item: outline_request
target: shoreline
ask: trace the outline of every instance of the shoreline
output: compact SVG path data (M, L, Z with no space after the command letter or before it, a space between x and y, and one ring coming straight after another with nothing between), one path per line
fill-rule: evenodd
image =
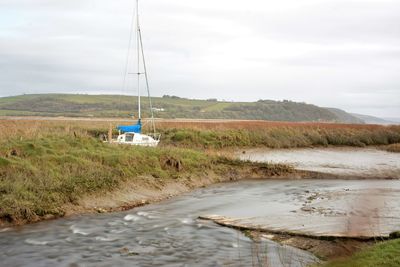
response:
M61 208L64 212L64 216L57 216L48 214L40 217L33 221L22 220L17 222L11 223L4 220L0 219L0 229L22 227L25 225L37 223L79 215L102 213L120 212L163 201L212 185L235 182L243 180L305 180L322 179L327 180L331 179L336 180L400 180L400 178L387 177L373 178L358 177L353 175L336 175L336 174L294 169L288 172L277 173L266 176L264 167L248 165L241 168L234 168L225 176L211 172L200 175L187 176L187 180L178 180L172 179L166 182L158 183L156 178L152 176L142 176L138 177L140 182L127 182L117 189L105 192L98 192L81 197L75 204L71 203L64 204ZM273 233L302 237L304 236L290 233ZM330 241L330 239L310 237L316 239ZM241 229L239 226L238 230L246 230L257 231L253 229ZM350 237L345 239L357 240L359 239ZM362 242L371 240L365 238ZM202 219L213 220L208 218L199 218ZM231 227L223 224L220 225L224 226ZM310 238L308 235L303 237Z
M283 179L293 180L302 179L321 179L322 176L325 179L341 179L334 175L293 169L279 173L275 173L271 175L270 171L257 163L253 164L247 164L239 168L236 167L231 169L224 176L213 171L202 174L188 175L187 179L171 179L167 181L158 182L156 177L150 176L142 176L138 177L139 181L129 181L123 184L117 189L105 192L98 192L81 197L76 203L69 203L65 204L60 208L64 211L64 215L58 216L48 214L44 216L39 217L32 221L23 220L11 223L4 220L0 219L0 229L17 227L57 219L65 218L76 215L119 212L136 208L142 206L163 201L192 191L201 188L221 183L228 183L243 180L260 180Z

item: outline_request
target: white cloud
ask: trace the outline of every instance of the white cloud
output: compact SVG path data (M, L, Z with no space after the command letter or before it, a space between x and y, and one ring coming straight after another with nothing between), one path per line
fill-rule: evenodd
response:
M400 112L400 79L398 74L400 70L400 2L392 0L303 0L263 1L259 0L239 1L146 0L141 2L141 20L153 94L158 95L171 94L195 98L215 97L229 100L290 99L382 116L397 116ZM3 0L0 5L0 95L49 92L120 93L131 17L135 1L75 0L17 0L9 1Z

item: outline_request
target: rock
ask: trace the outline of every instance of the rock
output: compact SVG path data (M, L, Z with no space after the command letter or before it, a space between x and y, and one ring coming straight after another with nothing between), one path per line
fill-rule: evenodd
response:
M13 156L18 156L19 154L17 150L16 149L12 149L10 152L10 155Z
M43 216L43 219L48 220L54 219L56 216L52 214L47 214Z
M124 255L131 256L139 255L139 253L132 251L130 251L127 247L123 247L119 252Z
M312 207L304 207L300 209L303 211L309 212L313 211Z
M119 252L122 254L124 254L129 253L129 249L127 247L123 247L122 250L121 248Z
M96 211L99 213L105 213L108 211L102 208L96 208Z

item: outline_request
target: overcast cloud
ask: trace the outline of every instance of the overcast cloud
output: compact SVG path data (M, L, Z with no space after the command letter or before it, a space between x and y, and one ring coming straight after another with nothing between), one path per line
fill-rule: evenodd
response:
M153 96L168 94L192 98L214 98L239 101L252 101L264 99L304 101L322 106L339 107L347 111L385 117L400 117L400 0L249 0L245 1L231 0L141 0L141 23ZM80 93L133 94L135 89L121 90L129 35L130 22L134 6L134 0L0 0L0 96L28 93L45 93L49 92Z

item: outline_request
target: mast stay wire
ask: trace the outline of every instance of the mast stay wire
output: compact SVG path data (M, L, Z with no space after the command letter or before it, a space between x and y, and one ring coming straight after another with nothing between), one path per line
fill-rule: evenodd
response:
M140 43L142 55L143 65L144 72L145 78L146 86L148 97L149 104L151 115L152 128L155 135L156 129L155 131L154 113L150 92L150 88L149 86L147 69L145 61L145 56L143 46L142 36L140 28L138 26L138 32Z
M119 113L121 113L122 105L122 94L126 92L125 91L127 86L127 78L129 65L129 61L131 54L131 50L133 35L133 29L135 21L135 8L133 8L132 11L131 21L130 25L129 36L128 47L126 55L124 72L122 88L121 89L122 92L121 93L119 96L119 105L118 109Z

